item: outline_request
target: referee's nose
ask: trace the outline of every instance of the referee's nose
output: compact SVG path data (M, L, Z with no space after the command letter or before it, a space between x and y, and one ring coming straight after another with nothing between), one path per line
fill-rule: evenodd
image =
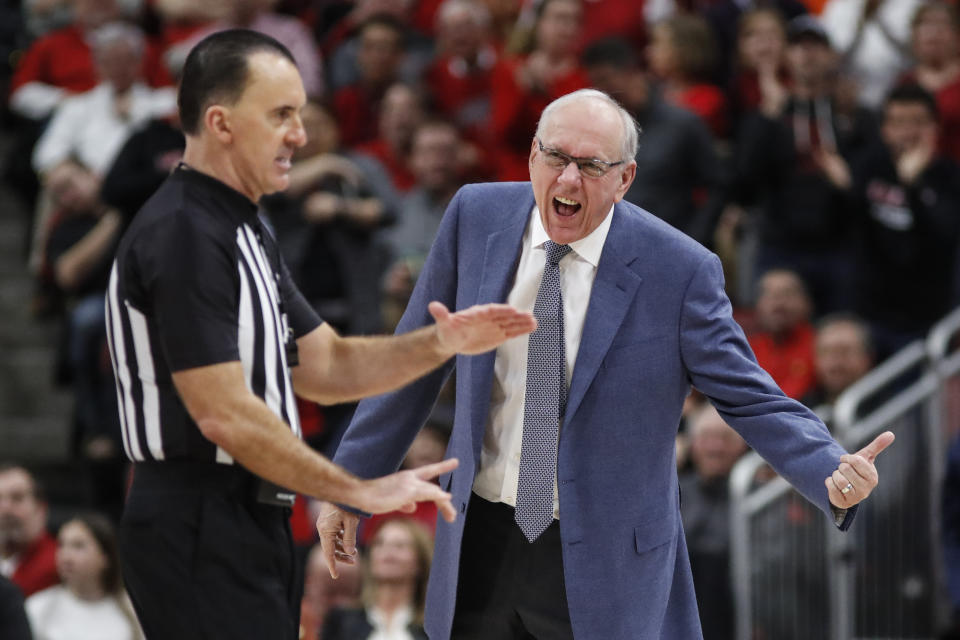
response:
M287 133L285 140L290 147L298 148L303 146L306 144L308 137L302 121L301 115L298 113L293 116L293 124Z

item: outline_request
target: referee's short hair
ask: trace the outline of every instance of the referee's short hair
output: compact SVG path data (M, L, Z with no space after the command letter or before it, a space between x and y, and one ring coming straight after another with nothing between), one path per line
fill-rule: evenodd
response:
M247 84L249 73L248 59L252 54L263 51L273 52L286 58L292 63L296 64L292 54L286 47L274 38L251 30L231 29L212 34L199 42L190 52L184 64L178 96L179 111L182 129L188 135L197 135L200 131L204 112L211 105L217 103L232 105L240 99Z

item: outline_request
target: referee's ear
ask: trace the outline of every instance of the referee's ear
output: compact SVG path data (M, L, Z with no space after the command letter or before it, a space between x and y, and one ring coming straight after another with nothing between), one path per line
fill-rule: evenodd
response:
M233 134L230 119L230 113L228 108L219 104L213 104L206 109L203 120L204 126L217 140L223 144L230 144L233 140Z

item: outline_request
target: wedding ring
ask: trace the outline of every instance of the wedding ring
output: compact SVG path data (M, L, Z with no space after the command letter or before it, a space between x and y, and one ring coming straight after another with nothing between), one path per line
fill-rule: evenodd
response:
M853 487L852 483L848 483L846 486L841 489L841 494L846 494L850 492L853 488Z

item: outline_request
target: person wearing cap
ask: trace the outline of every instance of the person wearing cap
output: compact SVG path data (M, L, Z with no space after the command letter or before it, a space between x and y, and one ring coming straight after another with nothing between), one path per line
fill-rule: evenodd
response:
M735 158L738 199L759 204L760 214L760 247L755 267L757 274L779 267L797 272L809 286L816 315L849 307L852 287L843 275L851 272L852 258L850 251L852 239L843 190L834 185L846 170L844 160L853 156L872 136L869 117L861 108L841 114L842 104L835 99L837 56L824 29L814 16L802 15L789 22L786 61L792 82L788 88L773 76L761 84L761 103L759 109L747 115L742 124Z

